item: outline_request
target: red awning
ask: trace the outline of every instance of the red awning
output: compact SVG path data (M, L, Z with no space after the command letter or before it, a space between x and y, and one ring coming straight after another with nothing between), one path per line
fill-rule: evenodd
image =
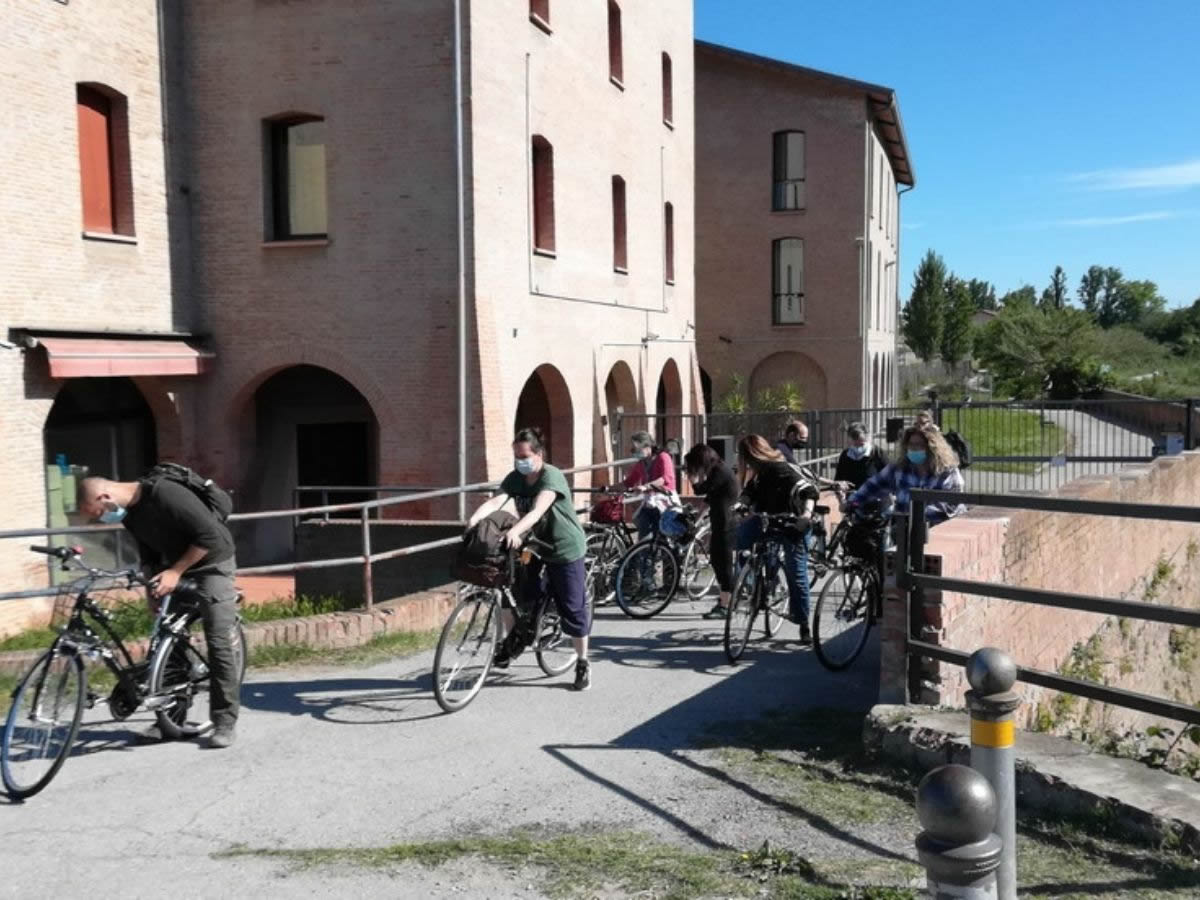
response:
M51 378L131 376L197 375L206 372L214 354L185 339L151 339L84 337L38 337L36 342L47 351Z

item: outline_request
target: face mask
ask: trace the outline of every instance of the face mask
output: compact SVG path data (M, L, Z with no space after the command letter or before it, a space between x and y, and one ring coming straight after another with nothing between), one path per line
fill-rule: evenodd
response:
M868 443L867 445L852 445L847 448L847 453L850 458L857 461L866 457L871 452L871 447Z
M927 452L923 450L913 450L909 449L906 453L907 460L914 465L920 465L926 462Z
M515 460L515 468L518 473L525 475L531 474L537 471L537 467L536 460L531 456L526 458L519 458Z
M106 524L118 524L124 519L127 513L127 509L122 506L116 505L112 508L106 509L99 515L99 522Z
M808 446L808 440L805 438L798 438L792 440L792 447L797 448L803 448Z
M647 447L636 448L636 452L639 457L643 459L646 459L650 457L652 452L652 447L646 446Z

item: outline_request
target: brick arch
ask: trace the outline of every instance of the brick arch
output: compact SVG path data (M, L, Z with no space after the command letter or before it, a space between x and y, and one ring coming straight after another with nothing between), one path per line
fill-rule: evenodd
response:
M514 433L525 426L542 428L547 460L560 469L572 468L575 463L573 403L567 383L561 372L551 363L539 365L530 375L522 388L514 418Z
M759 362L751 374L749 382L750 397L754 397L762 390L790 381L796 382L803 392L804 406L809 409L820 409L828 407L828 388L826 376L821 366L808 355L795 351L783 351L769 355Z
M638 399L637 386L632 369L626 361L619 360L610 368L604 384L606 412L610 419L615 415L617 406L621 406L626 414L635 412L638 407Z
M657 382L655 406L655 413L659 417L656 421L655 438L660 445L665 445L666 440L670 438L681 439L683 423L681 417L684 406L684 397L679 365L673 358L669 358L664 364Z

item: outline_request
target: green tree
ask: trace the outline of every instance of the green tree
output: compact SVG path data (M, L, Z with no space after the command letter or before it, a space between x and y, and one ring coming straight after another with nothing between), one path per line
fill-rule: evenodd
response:
M1100 297L1105 281L1105 268L1093 264L1081 278L1078 294L1083 309L1095 319L1099 319L1100 307Z
M1065 272L1061 266L1056 266L1049 285L1042 293L1040 304L1045 309L1062 309L1066 307L1068 290L1068 280Z
M999 301L1001 309L1011 306L1024 306L1031 307L1036 306L1038 300L1038 296L1035 288L1030 285L1022 285L1021 287L1002 296Z
M1119 268L1113 267L1108 267L1103 270L1103 274L1098 311L1096 318L1097 323L1105 329L1121 322L1120 303L1124 285L1123 274Z
M1046 310L1023 304L1014 304L1002 310L999 316L982 329L977 345L977 354L981 362L993 372L998 388L1020 399L1035 399L1046 395L1056 398L1073 398L1107 385L1111 380L1097 357L1099 331L1086 313L1076 309Z
M909 348L923 361L928 362L939 352L944 323L946 266L941 257L930 248L914 273L914 282L909 301L903 311L902 331Z
M1125 281L1120 284L1115 303L1115 318L1117 323L1137 326L1150 316L1165 311L1166 300L1160 295L1156 284L1148 280Z
M976 309L983 310L996 310L998 306L997 296L994 286L989 282L978 279L971 279L968 283L968 288Z
M969 356L972 348L972 317L977 310L967 282L951 275L945 281L945 306L943 331L940 342L940 355L948 370L961 361Z

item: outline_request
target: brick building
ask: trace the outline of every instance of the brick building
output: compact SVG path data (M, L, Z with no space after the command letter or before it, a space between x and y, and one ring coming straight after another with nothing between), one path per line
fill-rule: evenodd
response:
M899 185L914 186L913 172L893 90L703 42L696 42L696 279L697 345L701 365L717 399L729 391L738 375L751 396L790 380L802 388L806 409L853 408L890 404L895 399L895 350L898 322Z

